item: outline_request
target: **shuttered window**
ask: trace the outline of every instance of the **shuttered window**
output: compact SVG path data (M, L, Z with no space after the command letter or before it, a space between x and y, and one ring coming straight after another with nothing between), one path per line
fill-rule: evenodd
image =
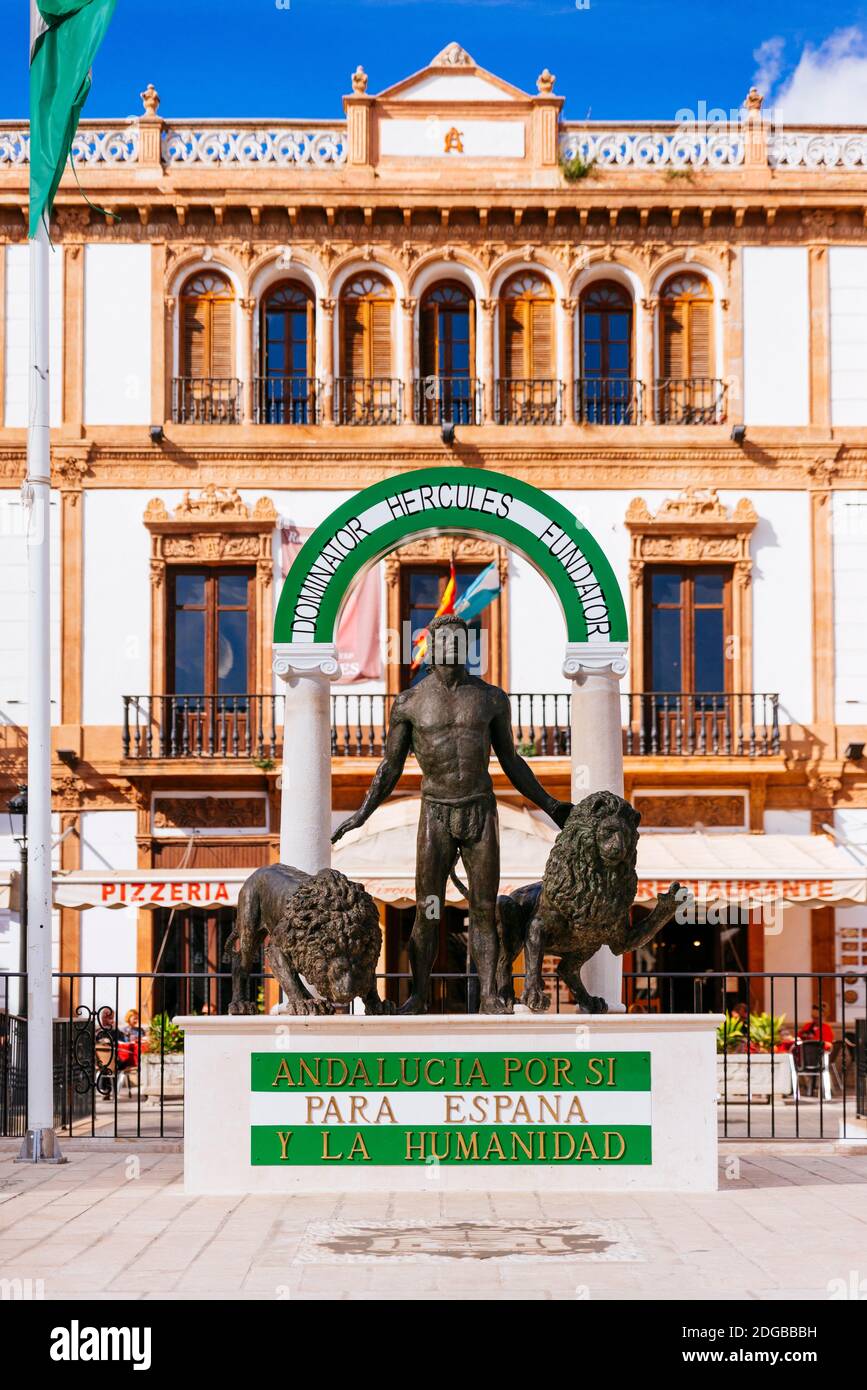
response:
M713 377L714 373L713 330L713 299L709 283L698 275L686 274L676 276L665 285L661 299L661 375L665 378Z
M342 374L355 379L381 377L391 378L393 367L392 323L393 319L393 295L391 287L380 277L368 274L354 278L342 295Z
M505 287L501 302L501 326L502 376L509 378L550 379L555 376L554 325L554 300L550 284L539 276L532 274L521 274L512 278Z
M235 374L233 322L234 314L234 296L230 282L224 276L214 273L196 275L184 288L181 298L182 321L181 330L181 376L195 378L233 378Z

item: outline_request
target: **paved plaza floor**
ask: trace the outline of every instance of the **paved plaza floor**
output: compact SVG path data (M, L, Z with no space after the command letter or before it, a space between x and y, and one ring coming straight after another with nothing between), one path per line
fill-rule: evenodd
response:
M235 1300L469 1298L538 1299L824 1299L867 1296L867 1154L837 1154L824 1147L726 1146L720 1159L720 1192L708 1196L515 1194L453 1195L432 1189L421 1194L354 1197L191 1197L183 1193L181 1153L117 1144L72 1151L64 1167L14 1165L14 1147L6 1141L0 1150L0 1277L6 1297L127 1299L206 1298Z

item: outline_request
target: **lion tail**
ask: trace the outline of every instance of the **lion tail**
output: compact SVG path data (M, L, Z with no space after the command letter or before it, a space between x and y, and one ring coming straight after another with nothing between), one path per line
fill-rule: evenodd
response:
M223 955L224 962L230 963L236 943L242 962L246 962L254 950L254 944L259 934L260 920L260 907L258 893L246 883L240 889L234 926L226 942Z
M450 880L462 895L463 897L468 898L468 888L458 876L453 865L449 873Z

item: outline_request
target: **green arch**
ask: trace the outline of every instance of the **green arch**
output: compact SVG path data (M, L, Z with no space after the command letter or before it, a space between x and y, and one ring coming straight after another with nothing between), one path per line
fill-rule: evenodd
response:
M627 634L626 608L616 577L602 549L578 519L566 507L535 486L499 473L451 465L407 472L371 485L334 510L303 545L284 583L275 616L274 642L333 642L341 608L356 575L414 536L449 533L484 535L520 552L544 577L560 601L570 642L626 642Z

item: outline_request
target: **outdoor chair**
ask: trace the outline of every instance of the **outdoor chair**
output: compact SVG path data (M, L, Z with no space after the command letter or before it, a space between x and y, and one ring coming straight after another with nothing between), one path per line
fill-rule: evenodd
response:
M810 1082L810 1095L814 1094L817 1081L822 1085L824 1097L828 1102L832 1099L830 1065L830 1055L822 1042L806 1039L797 1039L789 1054L792 1071L792 1085L793 1097L800 1094L799 1086L801 1078L807 1078Z

